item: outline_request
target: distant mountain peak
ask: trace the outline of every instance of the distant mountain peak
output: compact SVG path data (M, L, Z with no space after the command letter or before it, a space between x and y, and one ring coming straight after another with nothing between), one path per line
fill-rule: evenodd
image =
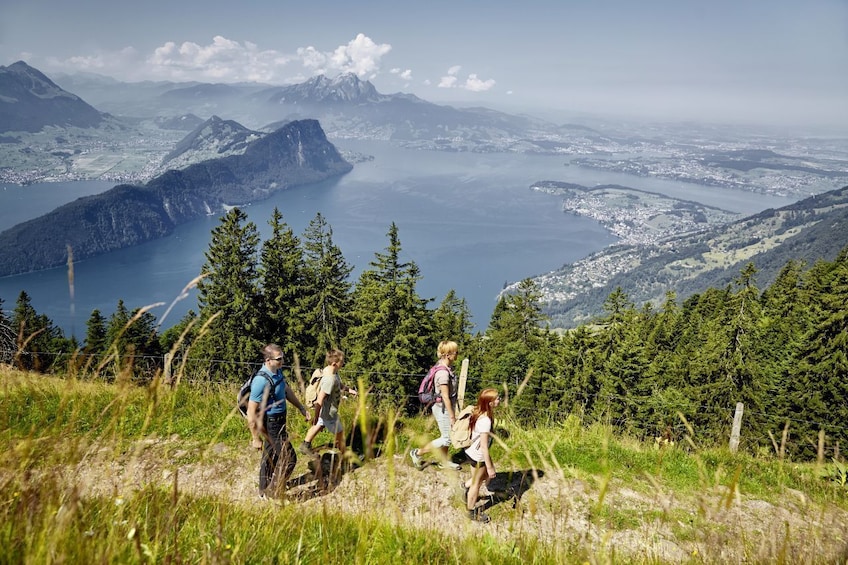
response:
M68 126L85 128L98 126L103 120L102 114L75 95L62 89L41 72L22 61L18 61L7 67L0 66L0 133L8 131L19 131L36 132L47 126L64 127Z
M353 73L344 73L332 78L322 74L311 78L302 83L285 87L279 88L271 98L272 102L282 104L347 103L374 102L381 100L383 96L379 94L373 84L366 80L362 80Z
M198 126L179 142L174 149L163 158L161 169L181 169L192 164L210 159L242 154L250 143L264 136L265 134L251 130L232 120L225 120L215 114Z

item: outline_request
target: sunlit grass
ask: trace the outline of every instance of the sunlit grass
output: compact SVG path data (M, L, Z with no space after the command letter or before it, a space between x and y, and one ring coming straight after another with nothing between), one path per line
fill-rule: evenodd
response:
M173 389L155 381L144 386L65 378L0 370L0 563L93 562L286 563L351 562L575 563L664 562L650 551L634 554L621 545L621 539L636 539L646 546L670 536L692 562L715 562L729 543L736 555L753 562L820 562L820 544L843 535L821 526L775 532L718 518L736 508L742 495L773 504L792 502L794 511L815 514L827 505L848 509L842 475L810 464L730 453L725 449L643 442L620 436L603 424L584 425L577 416L533 428L523 427L502 408L492 449L500 477L524 474L534 480L514 508L507 501L488 510L497 527L443 532L437 522L424 529L404 523L403 513L411 507L426 512L428 500L412 501L398 478L409 464L404 456L410 445L421 445L437 435L430 417L370 413L367 395L341 405L346 430L358 429L363 465L382 465L386 479L366 487L363 513L344 512L330 504L264 503L192 487L177 469L207 465L213 481L227 482L227 468L255 468L247 448L248 432L234 405L237 385L182 383ZM113 472L132 460L155 464L160 481L128 489L82 489L74 468L98 460L100 472ZM307 424L300 418L289 418L290 434L302 438ZM561 490L536 492L548 476ZM458 499L448 511L461 516L463 506ZM314 443L329 443L332 437L324 431ZM300 460L296 474L305 472L306 462Z

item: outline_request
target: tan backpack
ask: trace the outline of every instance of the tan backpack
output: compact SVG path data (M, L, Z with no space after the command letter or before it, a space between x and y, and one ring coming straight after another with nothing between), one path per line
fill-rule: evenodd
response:
M320 388L320 384L323 374L322 369L316 368L313 372L306 387L304 394L304 405L309 408L313 407L317 400Z

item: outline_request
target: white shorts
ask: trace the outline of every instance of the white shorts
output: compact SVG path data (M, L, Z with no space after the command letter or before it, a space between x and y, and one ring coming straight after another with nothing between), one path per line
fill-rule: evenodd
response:
M337 434L343 432L343 426L340 418L331 419L325 420L319 416L317 423L319 426L323 426L327 431L333 434Z

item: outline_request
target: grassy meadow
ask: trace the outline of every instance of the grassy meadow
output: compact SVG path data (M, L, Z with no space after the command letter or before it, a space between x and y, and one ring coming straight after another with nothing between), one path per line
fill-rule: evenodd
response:
M435 435L431 418L369 413L365 396L343 403L344 422L359 458L349 461L341 478L317 480L301 457L288 490L278 500L260 501L256 495L258 453L248 448L248 432L233 403L237 386L180 383L173 389L154 382L146 386L24 373L0 367L0 428L3 445L0 467L0 563L811 563L848 563L848 489L844 464L782 461L776 457L733 454L720 447L700 445L696 429L680 444L620 437L603 425L584 426L577 417L526 430L501 409L493 453L498 474L484 502L493 521L488 525L470 523L465 516L457 472L430 467L419 473L405 455L411 445L421 445ZM305 434L306 422L290 413L289 432L296 445ZM331 441L323 432L316 443Z

